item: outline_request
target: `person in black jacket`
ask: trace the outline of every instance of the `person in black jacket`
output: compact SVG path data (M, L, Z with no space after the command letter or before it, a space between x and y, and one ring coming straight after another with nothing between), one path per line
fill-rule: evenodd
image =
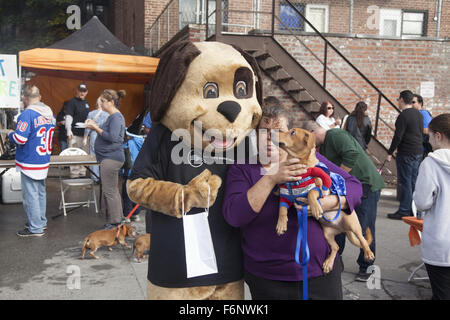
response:
M356 104L354 111L349 116L345 125L345 129L353 136L365 151L369 142L371 138L372 126L370 119L366 114L367 110L367 103L361 101Z
M397 150L396 160L397 170L398 186L400 191L400 205L398 211L392 214L388 214L388 218L392 219L401 220L402 217L412 215L412 197L414 190L419 166L423 153L422 139L423 131L423 118L420 112L411 105L414 97L413 92L406 90L401 92L398 99L399 107L402 110L395 123L395 133L388 152L387 161L391 161L393 152Z
M90 106L86 99L88 92L87 84L81 83L77 88L76 96L73 98L67 101L64 111L65 113L65 124L67 136L68 147L73 147L82 149L87 153L89 153L89 144L87 147L83 144L84 128L77 126L77 123L84 123L86 120L90 110ZM83 166L70 166L70 178L77 178L86 176L86 168Z

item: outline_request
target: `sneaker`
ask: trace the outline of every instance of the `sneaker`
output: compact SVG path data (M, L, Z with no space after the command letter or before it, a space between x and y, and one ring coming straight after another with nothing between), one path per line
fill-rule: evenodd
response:
M131 219L131 221L137 222L141 220L139 216L137 215L132 215L130 219Z
M29 222L25 223L25 229L29 229L29 224L27 223ZM47 226L44 226L43 229L45 232L47 230Z
M367 282L373 275L372 273L368 273L364 271L359 271L355 278L356 281L363 282Z
M44 235L45 234L44 232L38 233L33 233L28 230L30 229L25 229L17 232L17 235L21 237L40 237Z
M122 219L122 223L130 223L131 222L130 218L123 217L125 218Z

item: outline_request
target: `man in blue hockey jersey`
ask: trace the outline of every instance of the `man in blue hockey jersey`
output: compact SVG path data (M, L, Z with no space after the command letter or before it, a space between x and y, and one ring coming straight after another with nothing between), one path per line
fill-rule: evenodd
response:
M18 116L16 130L9 133L9 137L17 146L15 159L16 165L16 170L21 172L21 183L24 209L27 215L28 221L25 229L17 232L17 235L22 237L39 236L43 235L47 225L46 212L46 187L45 182L47 177L52 149L52 143L56 121L52 111L48 106L41 102L41 98L39 90L35 85L24 88L23 99L26 109Z

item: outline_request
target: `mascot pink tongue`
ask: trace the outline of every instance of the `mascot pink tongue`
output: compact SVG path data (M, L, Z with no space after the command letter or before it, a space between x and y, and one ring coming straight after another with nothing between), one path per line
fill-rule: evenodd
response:
M226 149L230 148L233 143L234 143L234 139L232 138L228 138L224 140L221 140L214 137L211 138L211 143L215 149Z
M222 182L226 176L229 162L218 153L209 158L211 149L219 151L231 150L244 140L247 134L258 125L261 115L262 92L260 71L255 59L239 48L217 42L183 42L175 43L164 51L153 79L149 105L152 122L152 128L135 162L127 184L127 192L132 201L150 209L148 214L151 219L151 227L147 231L152 237L149 254L147 293L149 299L244 299L243 268L239 229L232 227L225 222L222 212L223 187ZM187 261L185 238L185 230L182 217L182 208L189 215L203 214L209 205L206 223L209 227L217 265L217 272L188 277L187 266L193 261ZM190 139L179 136L175 132L189 133ZM194 145L206 152L195 152ZM174 153L182 162L175 161Z

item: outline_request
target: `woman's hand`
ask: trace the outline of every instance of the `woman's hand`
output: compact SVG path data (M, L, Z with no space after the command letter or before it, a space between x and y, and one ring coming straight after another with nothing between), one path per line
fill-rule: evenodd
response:
M91 119L87 119L85 122L86 126L86 128L96 130L98 129L98 126L96 122Z
M281 162L277 165L270 169L266 174L271 181L275 184L281 184L286 182L290 182L297 181L299 176L307 172L306 165L300 164L300 160L296 158L291 158Z

